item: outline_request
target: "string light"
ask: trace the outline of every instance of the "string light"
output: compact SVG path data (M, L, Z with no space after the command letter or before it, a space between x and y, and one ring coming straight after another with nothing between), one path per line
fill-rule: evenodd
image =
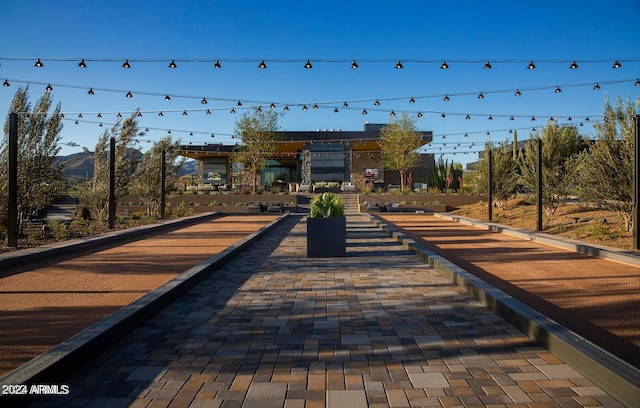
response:
M93 88L90 88L87 93L90 95L94 95L95 94L93 90Z
M395 66L396 69L403 69L403 65L400 60L398 60Z
M167 101L170 101L171 99L169 95L166 95L164 99Z
M358 65L354 59L351 64L350 68L355 69L359 68L358 67Z
M521 96L521 93L519 89L517 89L515 93L515 96Z
M9 87L10 85L8 81L8 80L5 79L4 83L3 81L3 86L5 87Z
M123 63L122 67L128 69L132 67L130 65L128 59Z
M312 66L309 59L308 61L307 59L306 65L305 63L304 68L309 69L313 68L312 67Z
M208 103L206 99L207 98L203 98L201 102L201 104L207 104Z
M480 92L480 94L476 97L479 99L484 99L484 96L482 92Z
M530 61L529 65L526 67L530 70L531 70L536 68L535 63L534 65L533 61Z
M172 59L168 66L169 68L173 69L177 68L177 66L174 60Z
M560 93L563 91L558 87L560 86L556 86L555 90L553 91L556 93Z
M264 60L262 60L258 66L261 69L266 69L267 67Z
M220 60L216 60L214 64L214 68L219 69L222 67L222 66L219 61Z
M570 66L570 69L577 69L578 67L578 66L575 60L574 60Z
M488 60L487 60L484 65L483 68L486 69L491 69L492 67Z
M599 90L600 88L599 84L597 83L595 83L593 89L595 90Z
M612 68L617 69L621 67L622 66L618 60L616 60L613 65Z
M132 98L133 96L131 92L129 90L126 95L127 98Z
M51 84L48 84L46 88L47 93L48 92L51 92L53 90L53 86L52 88Z
M447 63L445 62L447 61L443 61L440 67L442 69L448 69L449 67Z
M447 96L449 95L445 95L443 99L446 103L448 101L451 99Z
M86 68L87 66L84 59L82 59L78 65L81 68Z
M34 64L35 67L39 67L39 68L44 66L40 59L38 58L36 62Z

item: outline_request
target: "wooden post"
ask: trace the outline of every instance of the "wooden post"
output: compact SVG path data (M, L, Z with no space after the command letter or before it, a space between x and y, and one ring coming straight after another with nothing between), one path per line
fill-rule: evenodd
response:
M542 172L542 141L540 137L537 142L537 167L536 169L537 181L536 185L537 189L537 228L536 226L537 231L542 231L543 227L542 206L543 181Z
M18 136L18 114L11 111L9 119L8 152L8 198L7 245L10 247L17 247L18 233L18 206L17 202L18 188L18 168L17 164L18 150L17 142Z
M488 221L492 221L493 196L493 179L492 172L493 174L492 166L493 168L492 159L492 150L490 147L488 150Z
M640 204L640 177L639 173L640 159L640 115L635 115L634 147L633 188L633 198L632 219L633 249L637 250L640 249L640 241L638 238L638 233L640 218L639 208Z
M108 215L109 229L115 229L116 208L115 189L115 163L116 147L115 138L112 137L110 140L109 181L109 190Z
M160 218L165 220L166 198L166 185L165 187L166 181L166 150L163 149L161 159L161 195Z

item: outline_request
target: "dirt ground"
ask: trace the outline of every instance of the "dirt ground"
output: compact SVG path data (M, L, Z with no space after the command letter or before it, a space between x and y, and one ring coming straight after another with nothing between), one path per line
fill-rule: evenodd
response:
M425 214L383 214L379 217L396 225L411 237L433 251L556 321L636 366L640 368L640 268L638 267L598 258L464 225Z
M0 368L0 376L10 371L156 288L193 266L214 255L275 219L275 215L241 215L223 217L96 252L73 253L64 257L52 257L25 265L6 268L0 271Z
M546 215L543 211L543 232L568 238L623 249L632 249L632 232L625 230L624 222L621 216L611 211L602 210L574 203L568 203L559 206L553 215ZM493 222L500 224L532 231L536 231L537 217L536 206L528 204L519 198L514 198L508 201L506 209L502 210L496 207L492 208ZM450 213L484 221L488 221L488 209L486 201L473 204L464 205Z

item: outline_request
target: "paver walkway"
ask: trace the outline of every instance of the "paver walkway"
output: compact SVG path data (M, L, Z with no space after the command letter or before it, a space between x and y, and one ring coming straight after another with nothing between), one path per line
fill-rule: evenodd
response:
M0 376L7 373L98 321L160 286L191 267L214 255L273 220L276 216L263 216L239 215L222 217L175 229L99 251L87 250L4 268L0 272Z
M305 218L290 216L265 237L65 381L59 381L70 386L71 394L42 399L37 406L107 406L280 407L453 406L484 405L507 406L620 406L611 396L509 325L392 240L361 215L348 216L348 250L346 258L306 259Z
M474 227L437 217L423 214L379 214L380 218L394 224L421 244L489 283L572 330L633 365L640 368L640 267L608 260Z

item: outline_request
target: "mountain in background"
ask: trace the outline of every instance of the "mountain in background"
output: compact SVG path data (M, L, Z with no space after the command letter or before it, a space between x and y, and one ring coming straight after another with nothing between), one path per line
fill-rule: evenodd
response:
M57 163L62 162L65 168L63 173L64 177L78 179L91 179L93 176L93 152L86 153L84 152L77 153L65 156L59 156L55 159ZM196 161L192 160L187 160L182 167L178 174L179 176L196 173Z

